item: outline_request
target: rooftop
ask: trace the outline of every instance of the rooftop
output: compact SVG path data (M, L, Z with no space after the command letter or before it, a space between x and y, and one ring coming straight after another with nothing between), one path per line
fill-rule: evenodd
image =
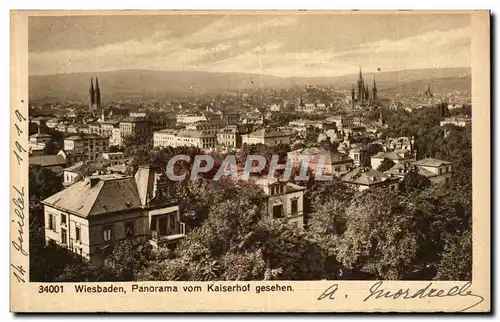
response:
M399 164L395 164L392 168L384 172L384 173L389 174L398 175L400 176L406 174L411 168L407 166L409 165ZM418 174L428 178L436 176L436 174L424 168L420 167L416 167Z
M343 181L349 183L363 185L373 185L382 183L392 179L391 175L366 167L358 167L345 174L342 178Z
M426 158L424 159L412 162L413 165L421 166L438 167L442 165L451 165L452 163L448 161L441 160L433 158Z
M38 133L31 135L28 137L33 138L48 138L52 137L51 135L43 133Z
M64 140L78 141L79 140L98 139L108 140L108 138L100 136L96 134L85 134L83 135L75 135L65 138Z
M261 129L256 131L249 134L247 134L251 137L267 138L278 137L287 137L290 135L289 134L266 128L267 129Z
M62 156L58 155L44 155L40 156L30 156L29 159L29 163L30 165L49 166L66 165L66 161Z
M59 209L73 213L84 218L117 211L139 208L141 204L135 181L133 177L111 174L113 175L104 175L88 177L84 180L78 182L42 201L42 203Z

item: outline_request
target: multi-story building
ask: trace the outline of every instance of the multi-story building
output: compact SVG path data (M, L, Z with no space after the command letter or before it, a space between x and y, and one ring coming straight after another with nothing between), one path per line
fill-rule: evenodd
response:
M241 126L233 125L229 125L217 132L217 143L222 146L227 147L239 148L242 144L242 135L248 133L245 127Z
M228 122L224 120L213 120L211 121L202 121L194 123L195 124L186 125L185 129L189 131L200 131L206 134L215 135L221 130L225 128L228 124Z
M201 149L206 149L215 148L217 141L217 136L210 134L206 134L201 131L196 131L184 130L178 131L167 129L153 133L153 143L154 147L165 147L169 146L173 147L186 146L193 146L197 147Z
M111 165L116 165L125 163L126 158L125 160L124 153L122 152L105 152L107 153L102 153L102 157L104 161L105 160Z
M136 112L130 112L129 115L130 117L135 118L146 118L147 116L147 112L143 111L138 111Z
M90 134L94 134L101 135L101 124L99 123L92 123L88 125Z
M64 139L64 143L63 150L58 153L67 159L69 164L72 164L76 162L81 161L94 160L98 158L101 154L109 151L109 139L104 137L99 136L95 134L90 134L86 135L76 135L68 137Z
M412 152L413 152L415 143L414 137L398 137L396 138L388 138L386 142L386 147L385 145L386 150L406 150Z
M79 161L71 166L63 169L63 186L67 187L85 178L86 176L104 174L106 166L102 162L92 161Z
M149 124L149 120L145 118L133 118L129 117L120 121L119 125L121 132L121 138L127 137L131 137L142 136L147 138L150 133Z
M112 146L121 146L122 144L122 140L121 131L119 127L115 127L117 128L113 128L111 137L109 139L109 145Z
M369 161L364 161L370 159L367 159L367 150L362 147L353 147L348 149L348 153L350 158L354 161L354 166L362 166Z
M336 129L341 130L344 128L350 128L354 126L354 122L353 118L340 115L336 115L326 118L326 122L330 124L334 124Z
M100 124L100 135L106 137L110 138L113 134L113 130L116 128L119 128L119 121L105 121L101 123Z
M176 117L176 123L179 124L192 124L198 122L203 122L209 120L203 115L192 115L178 114Z
M108 249L116 242L143 236L151 238L151 243L155 246L169 245L174 244L185 236L185 227L181 220L178 203L170 198L160 182L161 174L160 168L146 167L140 167L134 177L112 174L87 177L83 180L75 183L67 188L42 201L44 208L46 242L51 241L81 256L95 265L101 265Z
M165 147L170 146L174 147L177 146L177 134L179 131L171 129L164 129L153 133L153 146L156 147Z
M403 178L405 174L414 169L419 174L429 179L431 183L436 184L444 184L448 182L452 175L452 162L431 158L426 158L416 161L396 164L390 169L384 172L385 173Z
M461 127L465 127L469 124L471 123L471 119L465 116L459 117L461 116L457 116L455 117L449 117L440 122L440 126L444 126L448 124L450 124Z
M342 180L347 184L351 186L360 191L376 187L381 187L389 189L390 191L394 191L398 190L400 178L399 177L388 174L366 167L362 166L354 169L342 176Z
M44 150L46 145L50 142L52 141L52 136L48 134L42 133L40 131L37 133L29 136L29 144L28 142L29 149L29 153L32 154L38 154L39 152Z
M290 144L290 134L267 128L261 129L251 133L242 135L242 144L248 144L246 145L255 144L273 145L284 144Z
M376 170L382 163L384 159L388 159L392 161L397 164L403 164L403 163L415 161L415 154L407 150L399 150L395 151L383 151L376 154L371 157L371 167Z
M304 192L306 188L286 181L274 178L270 179L266 178L262 178L255 181L255 184L262 188L265 194L269 196L268 203L267 202L268 215L274 218L287 218L290 222L294 224L299 228L303 228L304 224L304 217L303 202Z
M340 176L350 171L354 166L354 160L345 154L336 150L330 151L315 147L310 147L289 152L287 157L293 161L296 166L301 166L301 162L303 162L303 159L306 155L309 159L308 164L308 168L312 170L314 173L318 173L320 163L323 168L321 173L324 175L335 175Z

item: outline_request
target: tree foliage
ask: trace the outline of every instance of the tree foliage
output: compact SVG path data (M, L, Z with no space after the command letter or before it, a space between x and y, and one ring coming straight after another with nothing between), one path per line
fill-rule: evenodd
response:
M378 167L377 170L383 172L384 172L392 168L395 164L392 160L388 158L384 158L381 163Z

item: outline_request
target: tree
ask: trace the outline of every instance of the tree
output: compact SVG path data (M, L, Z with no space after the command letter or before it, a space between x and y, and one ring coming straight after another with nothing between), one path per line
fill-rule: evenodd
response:
M29 185L30 207L39 207L39 201L40 201L54 194L59 191L63 189L61 178L52 171L48 169L38 166L30 166L29 171Z
M413 270L419 249L418 237L415 231L416 222L411 201L403 196L389 193L384 190L362 192L357 196L346 210L346 229L336 248L337 258L345 266L351 269L358 270L374 275L378 279L398 280Z
M442 103L437 104L437 109L439 118L441 118L441 119L447 116L448 116L449 112L447 103L444 102Z
M392 168L395 164L392 160L388 158L384 158L381 163L378 167L377 170L381 172L384 172Z
M443 253L437 268L437 274L436 278L439 280L468 280L468 281L472 280L472 230L466 230L464 231L458 231L455 233L447 235Z
M55 279L55 281L62 282L93 282L108 281L112 281L116 280L112 273L104 266L98 267L84 261L80 261L82 262L74 264L69 263L65 266L60 274Z
M52 155L57 154L58 150L56 145L52 140L48 142L47 142L44 147L43 152L46 155Z
M399 186L401 191L405 192L409 192L415 190L422 190L430 186L431 184L430 180L427 178L423 176L418 173L418 168L412 168L406 173L401 181Z
M132 281L136 279L136 275L144 268L153 257L152 252L152 247L147 238L136 238L135 239L123 240L113 245L111 253L105 258L105 267L113 277L114 280L123 281Z

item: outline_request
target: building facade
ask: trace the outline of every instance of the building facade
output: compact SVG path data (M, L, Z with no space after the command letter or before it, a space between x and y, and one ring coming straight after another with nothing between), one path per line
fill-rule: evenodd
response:
M59 154L67 158L68 163L72 164L79 161L96 160L101 154L109 151L109 139L104 137L99 136L94 134L90 134L86 135L75 135L64 139L63 153Z
M242 144L248 144L246 145L255 144L273 145L284 144L290 144L290 136L288 133L280 132L276 130L265 128L266 129L261 129L251 133L242 136Z
M118 241L140 237L148 237L154 246L171 245L185 237L185 227L181 220L179 208L177 202L171 199L158 188L157 179L161 176L159 168L141 167L133 177L114 174L88 177L42 201L44 208L46 242L51 241L77 254L96 265L102 265L108 250L112 244Z
M255 183L262 188L265 194L269 196L267 207L269 216L276 219L287 218L289 222L293 224L298 228L302 229L304 226L304 218L303 199L305 187L300 186L286 181L279 180L275 178L271 179L265 178L257 180Z
M130 118L130 117L120 121L119 126L121 133L122 139L126 137L134 137L141 136L146 138L150 135L149 121L145 118Z
M183 130L179 131L167 129L153 133L153 143L154 147L167 147L192 146L197 147L201 149L208 149L215 148L217 143L217 136L212 134L207 134L201 131Z

